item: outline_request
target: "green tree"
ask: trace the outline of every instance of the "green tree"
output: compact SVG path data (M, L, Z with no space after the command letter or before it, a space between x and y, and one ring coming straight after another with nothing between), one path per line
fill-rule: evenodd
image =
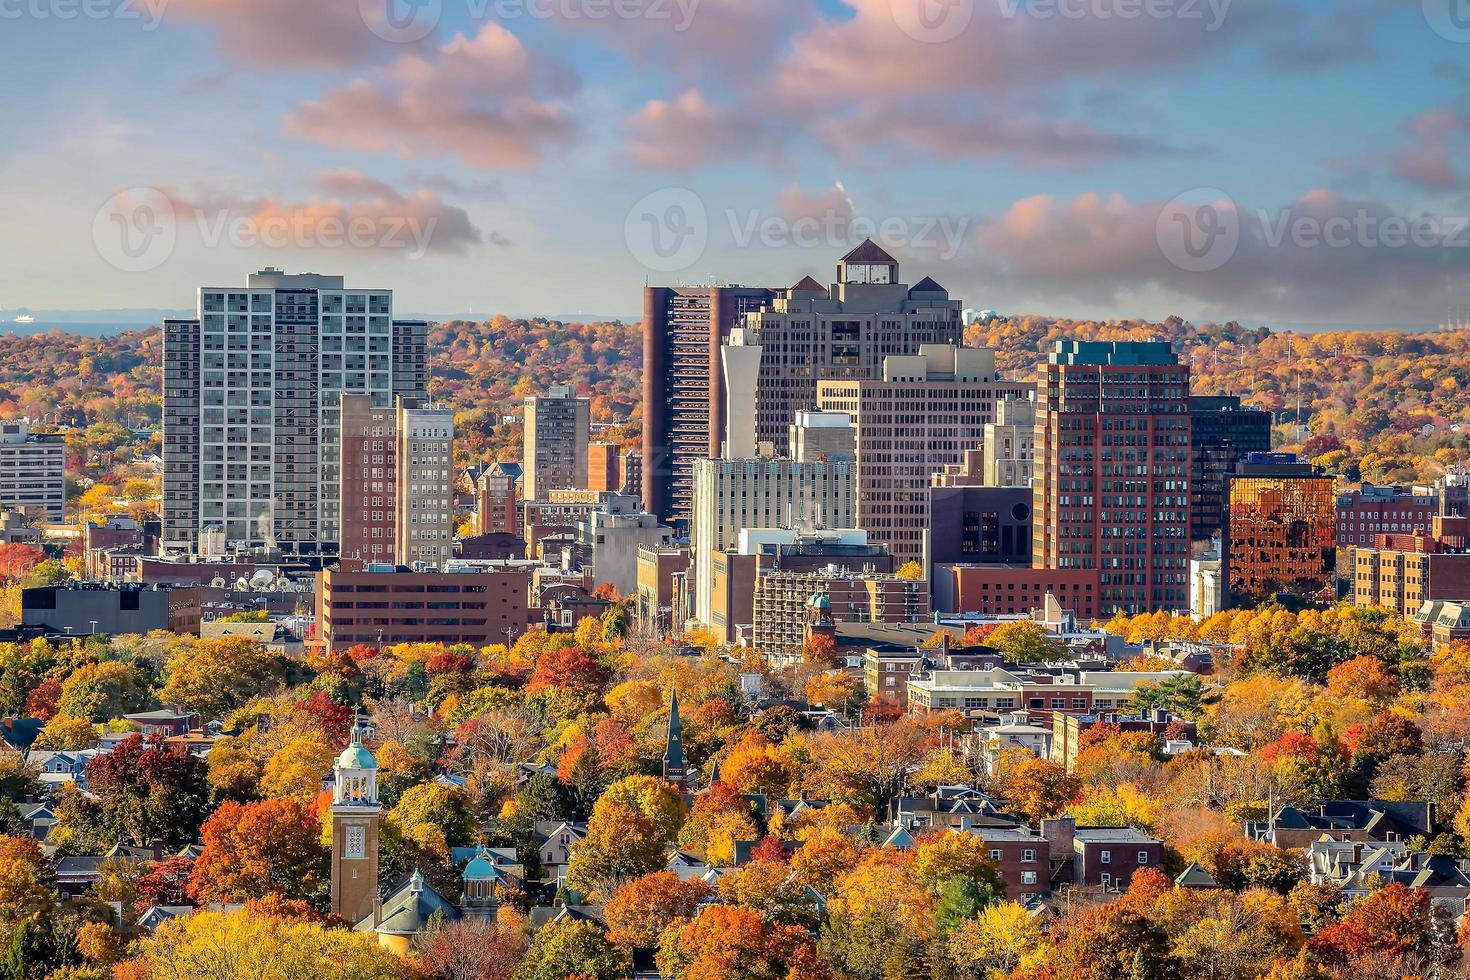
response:
M630 964L621 950L613 944L599 928L589 922L569 921L547 924L537 934L528 955L515 974L515 980L562 980L574 976L591 980L624 980L630 974Z

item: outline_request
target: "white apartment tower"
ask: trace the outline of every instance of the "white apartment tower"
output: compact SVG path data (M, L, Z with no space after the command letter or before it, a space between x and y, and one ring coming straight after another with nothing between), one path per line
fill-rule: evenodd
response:
M164 549L198 553L202 534L223 542L226 549L273 548L294 557L339 553L340 400L343 393L368 394L376 406L392 407L395 396L424 396L426 322L393 320L391 290L347 288L342 276L291 274L270 268L249 276L245 287L201 287L195 319L165 320L163 456Z

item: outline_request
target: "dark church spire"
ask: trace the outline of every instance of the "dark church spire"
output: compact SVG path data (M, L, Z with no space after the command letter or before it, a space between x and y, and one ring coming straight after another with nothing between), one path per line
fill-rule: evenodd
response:
M676 688L672 690L666 747L663 759L664 778L672 782L682 782L686 774L686 765L682 741L682 725L679 713L679 706Z

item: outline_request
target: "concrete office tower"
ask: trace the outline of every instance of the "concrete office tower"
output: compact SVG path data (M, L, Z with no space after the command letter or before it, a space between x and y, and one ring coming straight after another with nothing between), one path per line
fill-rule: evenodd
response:
M691 534L693 565L691 588L696 620L713 626L711 599L715 555L735 546L742 530L757 528L850 528L856 526L855 494L857 465L849 460L812 461L766 458L762 459L701 459L694 462L694 501Z
M33 434L29 418L0 422L0 508L24 512L28 516L60 521L64 518L65 492L65 447L63 434Z
M1031 384L1000 380L996 372L994 351L945 345L923 345L918 354L886 357L879 380L820 381L816 400L823 411L842 411L852 417L857 436L857 523L875 543L887 545L898 563L924 560L924 534L929 525L930 489L932 474L963 461L965 451L982 443L985 425L995 420L997 405L1004 400L1029 397Z
M590 421L590 399L577 397L572 386L550 386L545 395L527 397L525 401L522 495L528 501L543 500L549 490L587 489Z
M797 413L789 431L788 441L792 458L798 462L856 461L856 433L850 416L840 412L804 411Z
M691 468L695 459L718 456L725 433L726 400L720 358L720 347L747 312L758 311L776 295L771 288L732 286L709 287L646 287L644 291L643 375L643 429L641 462L642 498L649 511L687 533L693 489Z
M342 470L339 489L342 529L341 556L367 563L381 563L442 565L450 558L453 536L451 471L453 416L450 410L426 407L421 399L398 398L394 408L375 407L369 395L343 395L341 403L342 437Z
M621 462L621 447L615 444L602 442L590 442L588 446L588 477L586 489L602 492L618 492L622 489Z
M574 541L577 550L591 568L594 585L610 584L624 597L636 595L638 586L638 556L641 548L659 549L669 545L673 530L661 524L655 516L643 511L638 499L613 492L605 492L600 495L598 506L576 524Z
M1271 414L1263 410L1242 407L1240 398L1233 396L1192 396L1189 400L1191 420L1191 537L1193 542L1205 542L1220 534L1225 522L1225 484L1237 464L1252 453L1268 452L1271 447Z
M393 320L391 290L347 288L341 276L293 275L270 268L249 277L245 287L202 287L195 318L164 321L163 490L163 548L195 554L206 529L229 550L266 547L297 556L339 554L341 529L339 510L341 394L367 394L380 407L391 406L396 395L422 397L425 384L425 322Z
M1035 402L1029 399L1010 399L998 404L996 421L985 426L983 440L982 485L992 487L1031 487L1035 428Z
M816 402L818 383L824 380L875 380L882 377L884 358L895 355L914 355L923 345L963 343L962 304L928 277L912 287L899 282L899 263L872 241L866 241L838 262L837 282L825 289L809 276L785 291L758 313L748 314L739 333L733 334L724 352L730 406L728 439L732 445L752 441L749 432L737 433L737 428L754 426L753 443L770 443L779 456L788 454L789 425L796 412L811 408Z
M1033 487L1033 565L1038 568L1099 572L1098 614L1188 609L1189 599L1189 372L1165 342L1057 342L1038 390Z
M454 534L453 495L453 411L444 408L430 407L421 401L400 398L396 414L397 454L397 523L395 560L399 565L443 568L451 558Z

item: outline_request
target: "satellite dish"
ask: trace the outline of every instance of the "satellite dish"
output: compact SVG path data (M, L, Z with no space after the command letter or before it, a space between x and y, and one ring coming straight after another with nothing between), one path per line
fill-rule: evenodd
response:
M275 578L274 572L268 569L258 569L251 577L250 582L252 586L257 589L263 589L272 584Z

